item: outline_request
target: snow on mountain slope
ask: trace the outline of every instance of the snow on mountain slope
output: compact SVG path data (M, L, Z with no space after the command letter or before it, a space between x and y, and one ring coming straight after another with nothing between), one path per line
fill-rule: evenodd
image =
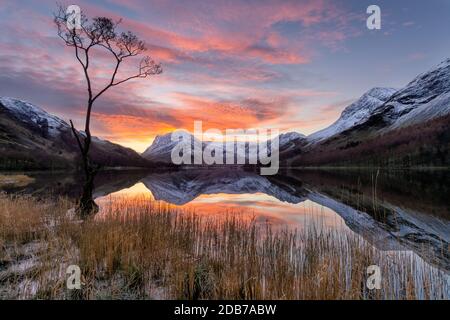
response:
M30 163L37 168L45 168L49 164L63 167L72 165L74 157L79 153L70 125L63 120L45 111L41 108L28 102L8 97L0 97L0 151L13 153L15 161ZM146 166L148 162L133 150L96 137L92 137L91 156L93 161L106 166ZM79 131L82 136L84 133Z
M26 124L31 127L36 126L43 130L47 131L49 135L54 136L54 137L60 135L62 131L71 130L68 124L59 118L55 116L48 113L39 107L27 102L12 98L8 97L0 97L0 102L10 113L14 117L21 122Z
M148 160L167 163L171 163L171 155L172 149L180 142L176 141L172 141L171 137L172 133L168 133L168 134L157 136L150 147L147 148L141 155ZM225 161L225 155L227 148L234 148L235 154L238 153L241 158L248 159L249 143L246 144L244 149L237 148L235 143L230 141L225 142L205 141L203 143L188 132L183 130L177 130L176 132L183 138L184 144L187 141L191 141L191 148L195 145L198 146L202 145L202 151L209 145L209 150L215 149L216 150L222 148L224 155L224 163ZM305 136L296 132L290 132L288 133L279 135L279 147L280 151L284 151L294 147L295 146L295 142L306 138ZM270 144L268 150L271 150Z
M328 127L310 135L306 138L310 142L318 142L333 136L364 122L372 115L375 110L386 102L398 90L391 88L374 88L362 95L360 98L345 109L338 120Z
M179 138L185 146L185 148L189 148L189 145L192 149L195 146L199 147L201 144L201 142L188 132L184 130L179 130L163 135L157 135L152 144L142 153L142 157L146 158L147 160L159 162L170 163L172 162L171 158L171 154L174 147L181 142L178 141L172 141L172 134L177 134Z
M375 88L366 93L358 100L344 110L338 120L330 126L307 137L308 141L313 143L324 140L335 135L358 125L362 125L372 119L382 119L383 130L389 130L414 124L425 122L438 117L446 115L450 113L450 60L449 58L427 72L421 74L403 88L399 90L388 88Z
M288 132L290 133L280 134L279 137L279 148L280 152L286 152L296 148L297 147L297 143L307 138L306 137L306 136L302 134L295 132Z
M204 150L207 145L211 151L213 149L217 150L221 146L225 155L227 145L233 142L202 142L195 137L190 133L181 129L176 131L159 136L159 135L155 138L151 146L145 150L142 154L143 157L151 161L170 163L172 162L171 157L171 153L174 148L181 142L184 148L192 148L196 147L200 149L200 150ZM172 141L172 134L178 134L180 141Z
M380 114L391 129L413 124L427 121L450 113L450 59L447 59L429 71L418 76L405 87L397 92L384 104L375 110L374 114Z

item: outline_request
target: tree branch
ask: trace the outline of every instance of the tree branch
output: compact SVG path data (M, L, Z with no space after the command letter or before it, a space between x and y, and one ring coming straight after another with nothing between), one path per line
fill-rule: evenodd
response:
M74 135L77 141L78 147L80 148L80 152L83 154L84 152L82 144L80 139L78 135L78 133L73 124L72 120L70 120L71 128Z
M91 166L88 156L91 142L90 123L93 105L96 100L110 88L136 78L145 78L151 75L161 74L162 70L161 65L157 64L148 57L141 60L138 73L122 80L116 82L116 78L122 62L127 58L137 56L146 50L144 42L131 32L127 32L117 33L117 26L121 21L116 22L109 18L105 17L96 17L89 21L82 11L81 14L81 24L78 29L72 29L67 22L71 19L71 14L68 14L65 7L58 5L58 9L54 16L54 23L56 24L58 36L63 40L66 46L74 47L76 59L82 66L87 85L88 95L88 101L85 122L85 133L84 142L71 121L71 128L81 152L86 170ZM109 82L105 87L95 94L93 90L92 84L89 72L90 62L90 49L96 46L98 46L107 50L114 56L116 63ZM84 56L80 53L84 52Z

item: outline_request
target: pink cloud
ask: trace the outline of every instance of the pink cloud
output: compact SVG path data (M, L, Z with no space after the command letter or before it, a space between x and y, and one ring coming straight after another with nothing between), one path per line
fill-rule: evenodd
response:
M155 60L163 62L164 74L154 79L132 82L110 91L96 103L94 113L94 133L117 142L127 140L146 141L153 136L181 127L191 128L194 120L204 120L209 127L226 128L245 128L257 125L283 123L283 127L303 125L308 126L308 121L298 121L298 111L293 101L297 99L322 97L333 93L301 88L287 89L277 83L289 80L281 67L307 64L314 60L317 41L330 47L337 47L346 40L346 19L332 3L326 0L284 1L261 0L257 5L242 1L194 1L190 2L144 1L135 0L127 2L108 0L113 6L99 6L90 1L80 1L79 4L89 16L107 16L117 20L122 17L116 6L132 12L133 19L123 15L122 29L135 31L146 43L150 54ZM38 91L35 95L39 101L49 101L43 106L65 118L73 117L79 127L82 123L86 90L83 73L70 48L66 48L56 35L51 13L55 5L53 0L39 2L48 9L48 13L8 2L8 19L0 22L3 32L0 36L0 69L9 79L26 84L27 89ZM95 78L95 90L99 90L110 75L111 56L105 51L95 51L95 60L90 71ZM297 37L284 34L275 27L278 23L295 22L302 26L302 34ZM136 63L125 64L119 76L123 77L135 71ZM339 26L338 30L330 30L322 25L335 21ZM26 16L28 24L15 24Z

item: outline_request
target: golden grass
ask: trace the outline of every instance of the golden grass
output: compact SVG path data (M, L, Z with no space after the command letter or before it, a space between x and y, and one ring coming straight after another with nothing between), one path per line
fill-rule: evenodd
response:
M151 201L146 198L118 199L104 205L102 214L83 223L66 214L71 204L63 199L55 202L37 201L31 198L18 198L2 195L0 199L0 244L2 248L0 259L0 298L37 298L60 299L68 298L101 299L127 298L134 299L390 299L449 299L448 276L430 267L406 252L379 252L357 235L329 228L318 222L309 226L301 232L289 230L273 230L269 226L242 219L238 215L211 219ZM82 291L70 291L65 288L66 266L76 264L82 268L83 286ZM374 264L380 266L382 274L381 290L368 290L366 286L367 267ZM22 262L32 260L28 265Z
M0 186L3 187L8 186L12 186L21 187L26 186L31 183L34 182L34 178L30 177L26 175L19 174L5 175L1 175L0 173Z

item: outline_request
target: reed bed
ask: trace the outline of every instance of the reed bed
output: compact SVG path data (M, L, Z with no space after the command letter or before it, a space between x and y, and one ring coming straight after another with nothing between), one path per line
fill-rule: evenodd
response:
M377 250L360 237L348 231L328 227L319 221L310 224L300 231L288 229L273 229L270 225L242 218L237 213L211 218L156 202L142 196L112 199L102 205L102 210L97 216L81 222L71 214L71 203L64 199L49 201L0 195L0 298L27 299L33 298L54 299L294 299L449 299L449 275L428 265L408 251L384 252ZM80 266L82 273L82 290L68 290L66 286L66 267L74 264ZM381 270L381 289L369 290L366 285L369 265L378 265Z

